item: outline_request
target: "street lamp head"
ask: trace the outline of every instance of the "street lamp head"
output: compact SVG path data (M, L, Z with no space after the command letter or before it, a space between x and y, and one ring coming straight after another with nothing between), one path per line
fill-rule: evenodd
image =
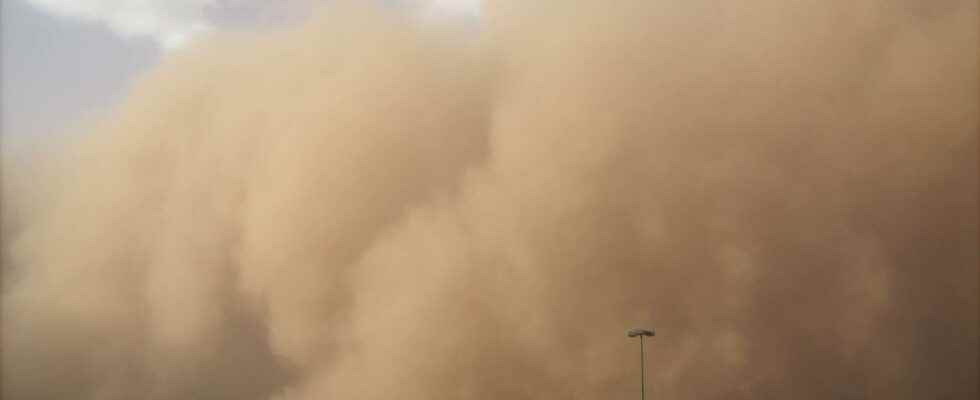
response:
M646 336L654 336L655 334L653 329L647 330L638 328L634 328L627 331L626 335L629 337Z

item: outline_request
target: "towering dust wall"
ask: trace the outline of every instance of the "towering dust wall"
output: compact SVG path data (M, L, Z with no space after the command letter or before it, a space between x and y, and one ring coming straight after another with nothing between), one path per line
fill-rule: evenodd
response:
M977 140L978 121L977 10L976 1L758 1L743 5L698 1L501 1L488 3L480 26L416 20L390 8L338 6L292 32L218 38L177 53L139 83L125 104L54 158L4 172L3 398L193 399L626 399L637 391L636 347L622 333L634 325L659 328L649 348L650 398L780 398L971 399L977 396L978 289Z

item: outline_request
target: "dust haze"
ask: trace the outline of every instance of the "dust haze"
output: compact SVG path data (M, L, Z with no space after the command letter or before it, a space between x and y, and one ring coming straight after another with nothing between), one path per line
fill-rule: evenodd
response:
M504 1L487 2L479 21L420 19L392 5L336 5L290 31L217 36L176 52L136 84L124 105L63 141L53 157L4 154L2 382L4 399L626 399L638 396L637 344L623 334L630 327L655 327L658 334L648 345L649 399L975 399L977 394L978 296L978 3L971 0L774 1Z

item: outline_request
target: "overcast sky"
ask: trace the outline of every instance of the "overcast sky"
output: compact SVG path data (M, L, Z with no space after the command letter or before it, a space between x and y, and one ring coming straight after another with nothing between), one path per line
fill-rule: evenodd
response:
M161 52L151 37L122 38L103 24L56 16L39 10L24 0L2 0L2 89L2 128L4 135L35 135L59 129L89 113L100 111L119 100L127 85L135 75L156 63Z
M0 0L2 8L2 132L5 137L25 135L36 136L60 131L87 116L107 109L122 99L134 78L154 65L171 49L177 48L209 31L274 26L299 20L308 13L310 4L319 0L141 0ZM477 14L479 0L385 0L389 4L428 2L428 14Z

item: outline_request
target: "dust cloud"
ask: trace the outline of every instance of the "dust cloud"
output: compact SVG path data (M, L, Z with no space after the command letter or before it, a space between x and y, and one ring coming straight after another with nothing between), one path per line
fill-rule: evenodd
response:
M658 335L648 343L648 397L655 399L926 399L972 399L978 396L978 128L977 1L757 1L746 4L702 0L670 1L487 1L479 21L420 20L392 5L337 5L291 31L219 36L177 52L139 82L124 104L46 160L4 162L2 381L4 399L627 399L638 395L637 344L623 334L630 327L656 327Z

